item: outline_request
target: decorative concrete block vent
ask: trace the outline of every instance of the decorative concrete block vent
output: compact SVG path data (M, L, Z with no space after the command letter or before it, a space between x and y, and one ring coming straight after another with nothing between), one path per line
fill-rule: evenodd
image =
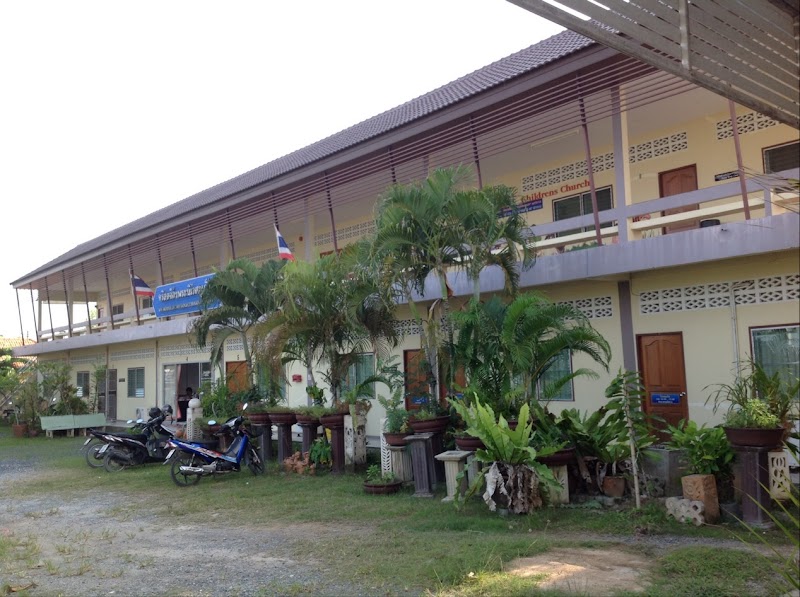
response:
M787 453L783 450L769 451L768 457L769 461L769 484L770 496L776 500L788 500L791 496L791 487L790 474Z
M685 499L686 498L668 497L665 504L668 516L671 516L682 523L691 522L697 527L705 523L705 517L704 515L705 507L702 501Z

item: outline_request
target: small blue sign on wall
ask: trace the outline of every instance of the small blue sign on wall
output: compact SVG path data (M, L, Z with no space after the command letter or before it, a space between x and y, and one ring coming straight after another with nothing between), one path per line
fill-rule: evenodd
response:
M160 318L201 311L200 296L207 282L215 274L210 274L157 287L153 300L153 306L156 316ZM208 308L216 308L221 304L217 302L208 306Z
M657 394L653 393L655 394L651 394L651 404L680 404L680 394L675 393L673 394Z

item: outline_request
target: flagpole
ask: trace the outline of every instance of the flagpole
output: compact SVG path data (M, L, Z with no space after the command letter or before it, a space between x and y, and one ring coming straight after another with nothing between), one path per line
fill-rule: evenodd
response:
M137 326L141 325L140 320L140 316L138 304L138 299L136 293L135 285L134 280L134 275L132 269L129 268L129 275L132 293L135 307L137 323Z

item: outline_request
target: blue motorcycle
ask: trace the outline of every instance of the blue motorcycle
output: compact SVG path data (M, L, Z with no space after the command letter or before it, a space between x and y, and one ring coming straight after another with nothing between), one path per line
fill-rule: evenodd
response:
M240 472L242 463L248 467L253 475L262 474L265 470L263 462L253 444L244 422L244 416L238 416L230 419L224 424L222 432L229 431L235 436L228 449L223 453L215 451L194 443L171 438L168 445L170 449L165 464L171 462L171 476L176 485L183 487L197 484L201 477L205 476ZM208 424L215 424L212 420Z

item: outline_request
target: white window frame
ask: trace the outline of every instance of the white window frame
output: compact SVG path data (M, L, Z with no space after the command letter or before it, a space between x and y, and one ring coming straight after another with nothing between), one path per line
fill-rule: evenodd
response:
M797 348L786 344L786 360L777 366L775 363L767 363L763 362L759 348L760 344L757 337L761 333L768 333L773 331L782 330L789 332L794 336L794 341L800 345L800 323L791 324L749 327L749 333L750 337L751 353L753 360L763 367L766 373L771 375L778 371L783 371L785 376L800 376L800 353Z
M557 218L557 205L563 203L570 201L577 201L581 212L576 216L569 216L574 217L589 215L592 213L591 208L588 212L583 209L587 198L591 203L591 191L553 200L552 205L553 222L564 220L570 218ZM598 205L599 211L604 211L613 210L614 206L613 187L609 185L595 190L598 196L598 204L600 199L600 193L608 192L610 203L609 207L601 210L599 205ZM577 229L561 232L556 236L565 236L579 232L591 231L594 228L590 226ZM601 228L614 226L614 222L601 223Z
M145 367L127 368L127 398L145 398Z

